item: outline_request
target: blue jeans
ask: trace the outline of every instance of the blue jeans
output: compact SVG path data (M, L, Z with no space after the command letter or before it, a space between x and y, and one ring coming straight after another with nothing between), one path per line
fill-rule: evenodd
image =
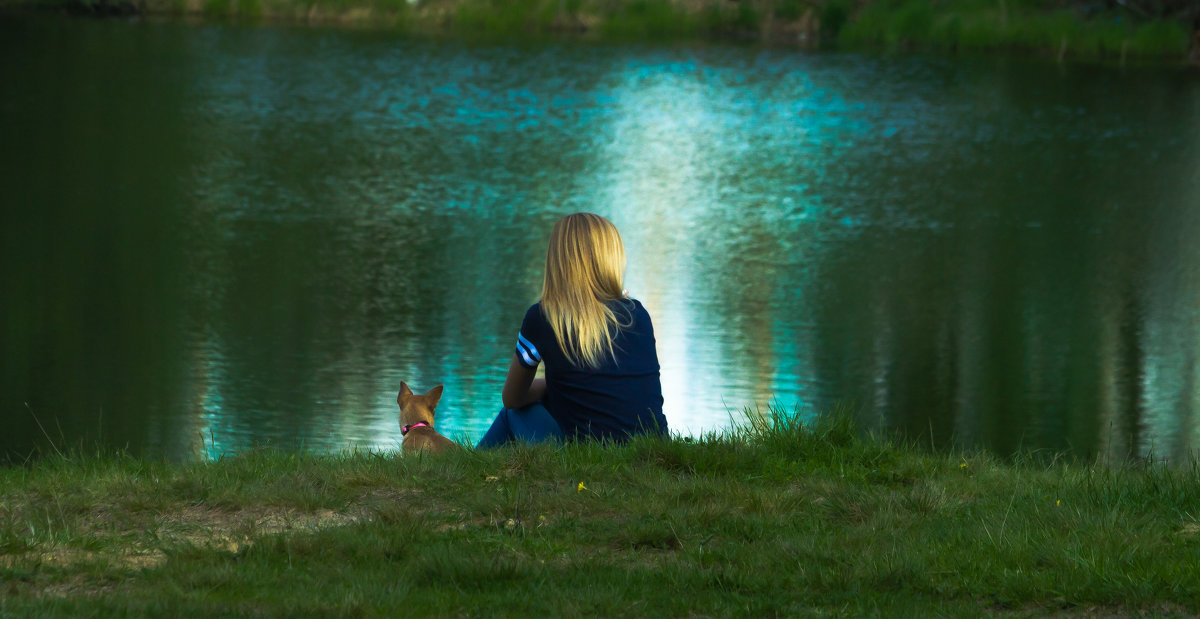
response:
M477 445L477 449L498 447L510 442L517 441L536 443L564 440L564 435L560 427L543 405L535 403L516 410L502 408L491 426Z

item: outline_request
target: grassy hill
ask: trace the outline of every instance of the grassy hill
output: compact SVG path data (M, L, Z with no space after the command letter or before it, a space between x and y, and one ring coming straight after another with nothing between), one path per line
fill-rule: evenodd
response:
M260 450L208 462L165 464L121 456L51 456L26 466L0 469L0 616L89 615L502 615L727 616L804 615L977 616L981 614L1073 616L1196 615L1200 608L1200 471L1193 462L1177 469L1142 463L1108 468L1035 453L1004 461L984 453L935 454L910 445L861 436L836 415L807 428L785 419L699 440L640 440L620 448L585 445L522 447L421 458L371 452L328 456Z

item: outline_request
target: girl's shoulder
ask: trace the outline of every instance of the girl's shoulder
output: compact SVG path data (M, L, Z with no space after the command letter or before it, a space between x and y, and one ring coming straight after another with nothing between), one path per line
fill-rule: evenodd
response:
M623 328L630 327L638 331L652 329L650 315L641 302L633 298L615 299L610 306L617 315L617 321Z
M625 298L615 299L613 302L617 304L617 306L629 311L640 313L646 313L646 310L640 301L631 297L627 297Z
M542 306L540 301L536 302L528 308L523 319L523 324L538 323L547 321L542 310Z

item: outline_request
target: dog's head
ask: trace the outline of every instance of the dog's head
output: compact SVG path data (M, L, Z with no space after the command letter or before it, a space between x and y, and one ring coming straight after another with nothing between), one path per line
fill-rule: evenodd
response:
M439 384L423 395L414 394L406 383L401 382L401 386L397 399L400 408L399 423L402 427L409 426L422 422L432 427L434 420L434 411L443 392L443 386Z

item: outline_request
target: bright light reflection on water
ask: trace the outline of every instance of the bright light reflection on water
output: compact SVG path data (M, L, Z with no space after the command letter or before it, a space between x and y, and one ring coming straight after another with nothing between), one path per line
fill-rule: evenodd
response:
M1115 461L1132 456L1183 457L1200 441L1197 349L1200 90L1195 75L1170 69L1059 66L1032 60L878 57L733 47L483 46L405 41L380 32L19 19L0 30L0 70L25 90L3 102L0 182L11 189L3 223L4 290L4 412L15 428L0 446L22 457L42 438L33 418L56 421L66 442L92 441L170 457L218 456L262 444L323 450L398 448L395 394L401 379L420 389L446 384L438 426L448 436L476 441L493 417L520 317L539 292L546 237L559 215L584 210L606 214L621 228L630 258L627 285L655 320L668 419L674 431L692 435L727 429L749 408L773 405L808 416L850 402L865 425L900 431L943 446L1065 450Z

